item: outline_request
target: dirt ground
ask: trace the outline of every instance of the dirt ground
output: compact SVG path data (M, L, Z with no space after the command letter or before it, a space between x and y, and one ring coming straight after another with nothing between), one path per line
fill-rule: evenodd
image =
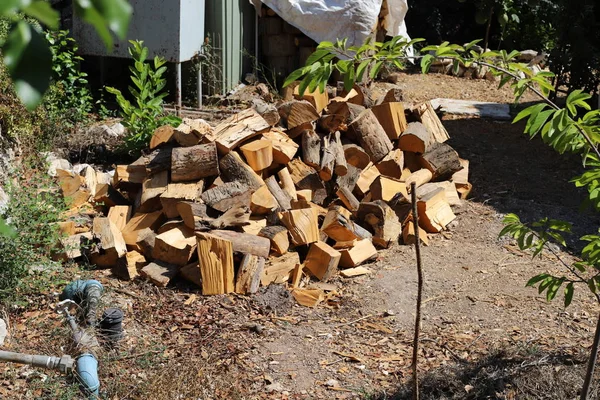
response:
M143 282L120 282L105 271L93 271L83 274L100 280L106 287L105 303L125 309L127 335L118 349L100 354L103 399L410 399L410 369L416 293L416 273L414 248L398 245L381 252L377 261L369 265L374 274L350 279L334 278L338 291L326 304L314 309L297 306L282 287L269 287L256 296L200 296L195 288L181 281L164 290ZM470 200L454 210L459 217L446 233L432 236L428 247L423 248L425 280L420 366L424 399L570 399L578 397L598 310L583 288L576 292L572 305L565 311L559 299L549 304L533 289L523 287L531 276L546 271L562 272L552 256L533 260L507 239L497 239L504 213L515 212L527 221L544 216L569 220L575 224L577 231L561 255L569 259L569 252L579 248L578 233L595 231L600 226L598 216L578 213L582 195L567 181L579 172L578 160L561 157L541 143L524 138L521 126L500 122L444 116L444 123L451 136L450 144L469 162L474 189ZM12 309L7 316L11 324L10 348L22 351L57 353L64 351L66 330L50 308L62 286L55 284L25 306ZM497 91L492 83L435 75L407 75L403 84L408 101L442 97L505 102L511 100L508 90ZM66 398L69 388L59 375L3 364L4 381L0 382L0 398ZM597 398L597 380L592 395Z

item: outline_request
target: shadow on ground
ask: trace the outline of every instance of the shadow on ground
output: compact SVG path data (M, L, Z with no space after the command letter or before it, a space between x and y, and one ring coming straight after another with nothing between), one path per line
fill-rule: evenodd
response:
M516 355L501 351L490 355L476 363L461 363L433 370L421 376L420 393L421 400L488 399L520 399L553 400L578 398L586 368L585 354L575 357L563 354L530 354ZM400 387L395 394L382 394L372 398L378 400L400 400L412 398L412 389L410 379L406 384ZM595 383L591 391L590 399L596 399L598 394L598 382Z
M580 157L573 155L560 155L537 138L531 140L523 134L524 125L480 119L451 119L445 118L444 123L451 137L448 143L456 149L461 157L470 160L470 180L474 187L471 197L474 201L485 203L493 207L500 213L516 213L524 221L531 221L546 217L570 221L574 226L574 233L569 239L569 250L579 249L582 244L577 239L584 234L596 232L600 224L599 215L580 211L581 205L585 197L585 191L576 188L569 180L582 172Z

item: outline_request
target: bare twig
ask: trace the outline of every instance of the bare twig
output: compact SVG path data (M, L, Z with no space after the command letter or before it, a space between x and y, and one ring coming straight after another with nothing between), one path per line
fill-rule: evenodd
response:
M414 332L412 360L413 378L413 400L419 400L418 362L418 352L420 329L423 282L422 260L421 259L420 244L418 218L416 188L416 184L414 181L411 185L411 193L412 209L414 229L415 239L415 246L417 262L418 282L417 300Z

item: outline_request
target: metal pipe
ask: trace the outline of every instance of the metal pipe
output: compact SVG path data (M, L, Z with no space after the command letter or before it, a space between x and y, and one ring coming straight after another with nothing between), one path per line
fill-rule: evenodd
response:
M90 399L98 399L100 383L98 376L98 362L94 355L89 353L85 353L77 358L76 367L76 374L80 384L80 389L84 394L88 395Z
M60 300L71 300L82 305L85 311L86 321L87 325L94 327L97 321L97 310L101 296L103 292L103 287L101 283L95 280L76 280L67 285L60 296Z
M61 357L27 354L4 351L0 351L0 361L11 362L21 364L30 365L35 367L56 370L65 373L69 373L73 371L74 361L69 355L64 355Z
M176 98L177 112L177 116L181 116L182 100L182 63L178 62L176 64Z

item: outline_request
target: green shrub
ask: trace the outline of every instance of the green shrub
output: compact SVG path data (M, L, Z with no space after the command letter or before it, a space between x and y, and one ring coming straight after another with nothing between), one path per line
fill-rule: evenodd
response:
M112 87L105 88L108 92L115 95L120 109L120 115L123 119L122 123L128 130L128 134L125 139L127 148L132 151L138 151L147 146L153 133L158 127L169 124L176 126L180 124L181 120L174 116L165 116L163 109L163 100L168 94L164 89L166 85L166 80L163 76L167 70L165 59L157 56L150 62L146 62L148 55L148 48L143 45L143 41L130 41L131 45L129 52L134 60L134 66L130 67L132 86L128 87L134 102L127 100L120 90Z
M39 176L29 177L20 176L9 181L5 188L9 198L7 208L1 216L7 221L9 226L17 233L11 237L0 235L0 298L5 298L14 293L22 278L27 275L30 267L35 264L43 264L49 261L59 242L60 235L57 222L61 221L61 216L66 208L64 202L57 188L50 179Z
M76 54L78 47L74 39L68 36L70 32L64 31L48 31L45 35L52 53L53 85L44 98L43 103L51 118L64 120L75 123L85 121L92 109L93 99L88 87L87 74L80 70L80 62L84 59Z

